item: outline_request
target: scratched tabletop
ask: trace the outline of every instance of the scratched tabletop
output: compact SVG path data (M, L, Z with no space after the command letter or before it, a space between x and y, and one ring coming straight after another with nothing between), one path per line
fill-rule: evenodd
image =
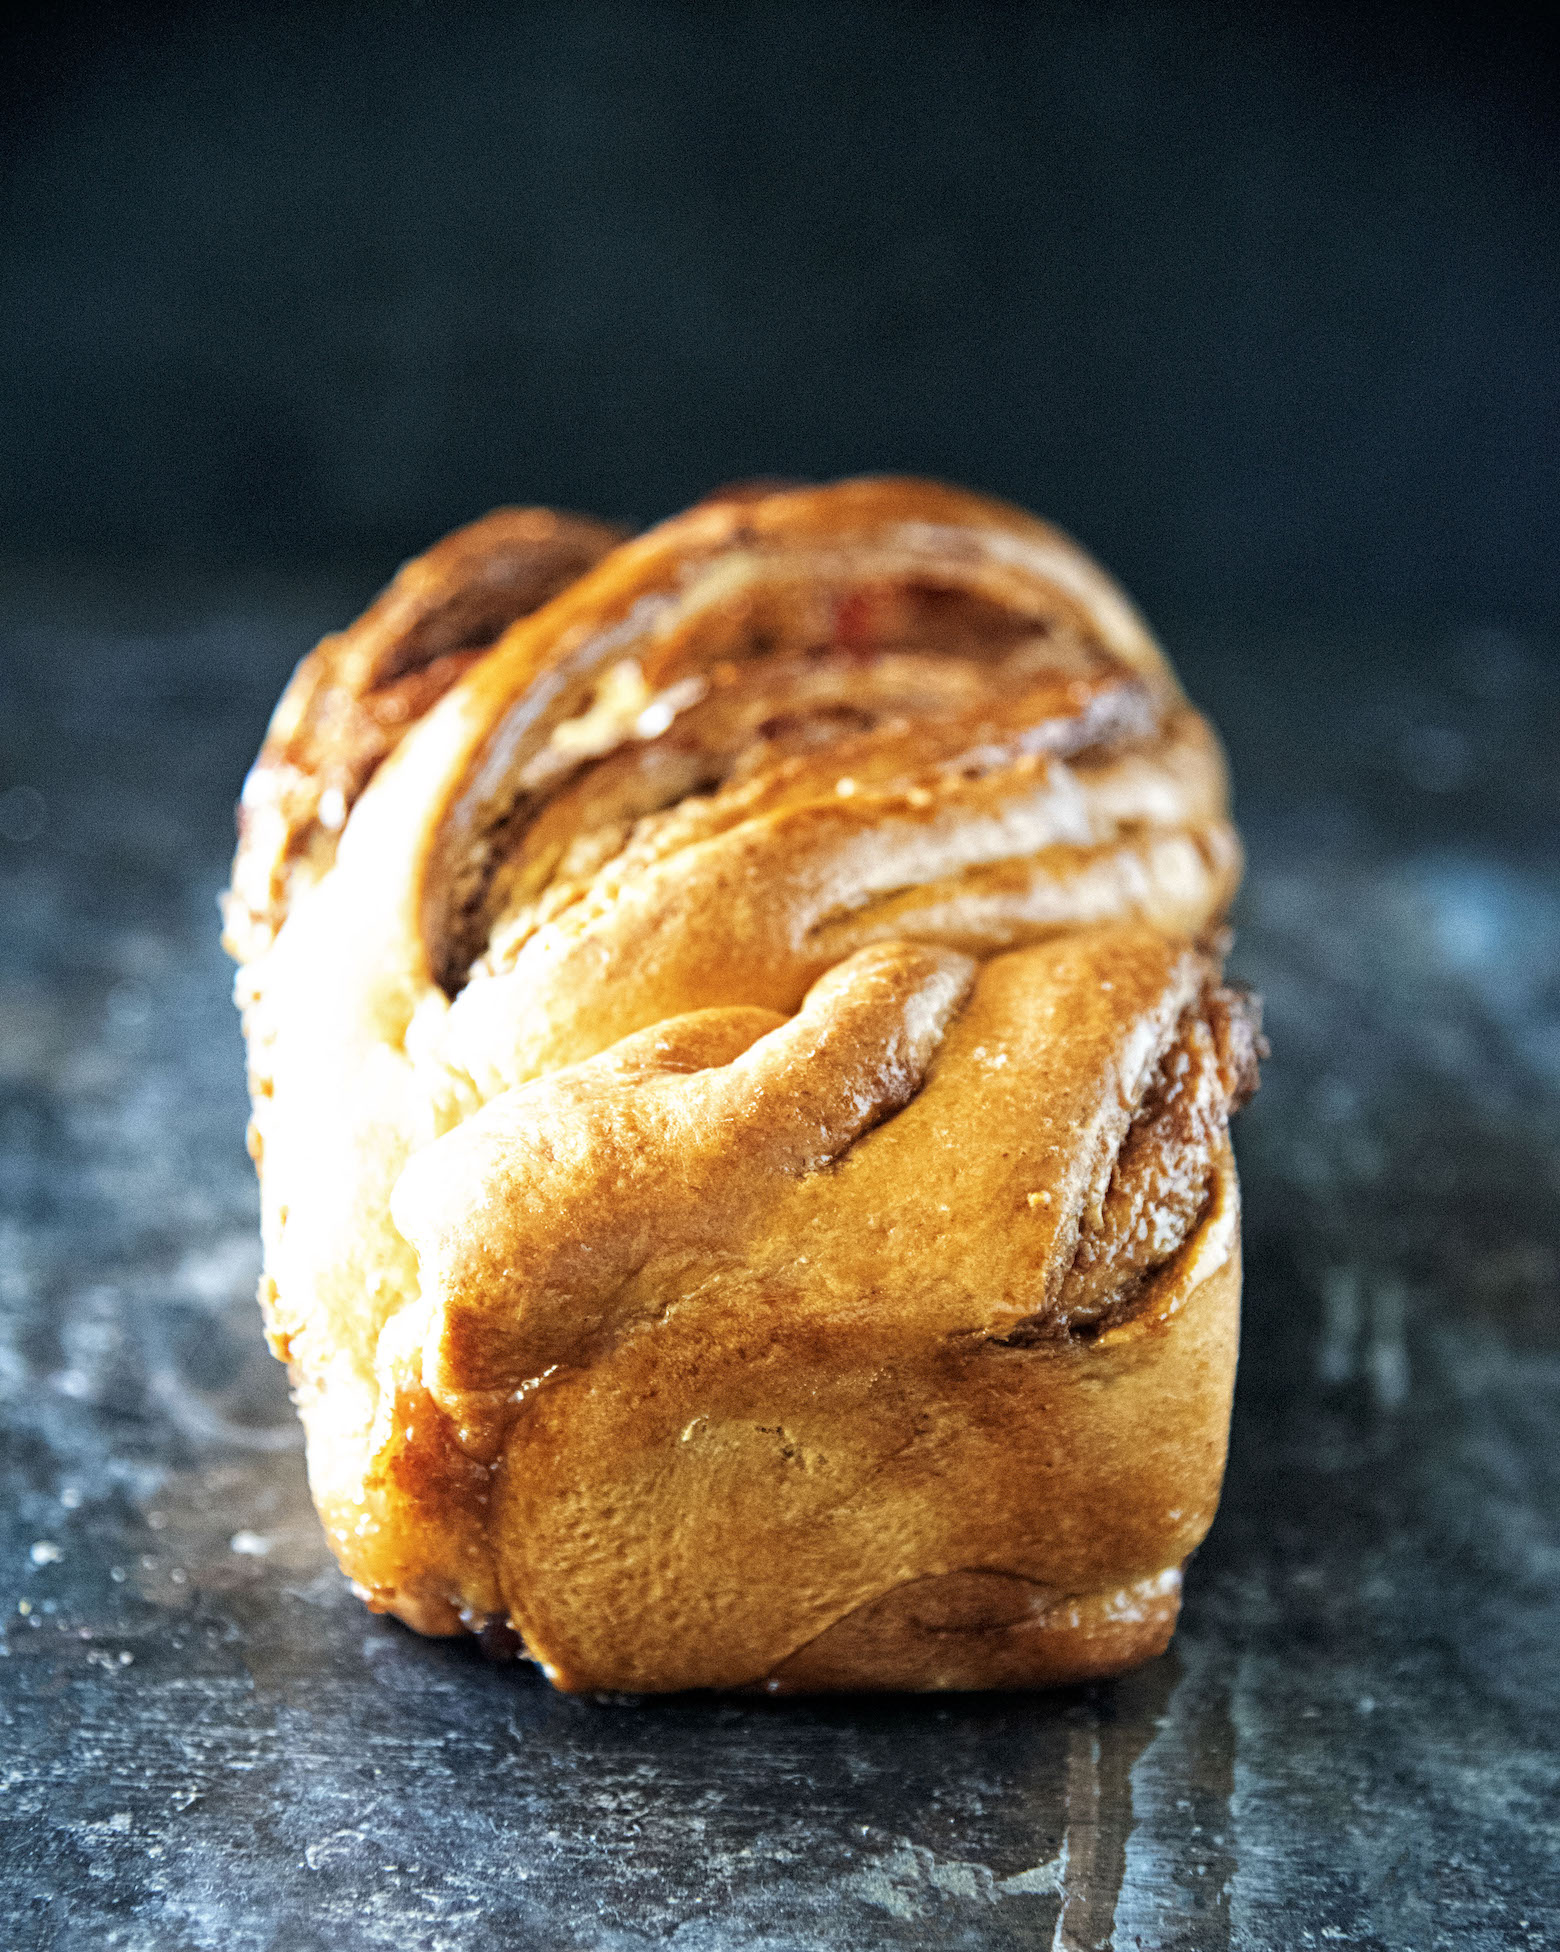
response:
M347 1952L376 1947L804 1952L870 1948L1494 1948L1560 1945L1560 644L1551 636L1454 627L1183 627L1165 635L1230 745L1251 861L1233 969L1265 993L1275 1056L1238 1134L1247 1209L1247 1313L1227 1491L1169 1656L1116 1684L1043 1696L793 1702L561 1698L525 1667L370 1617L343 1586L314 1523L283 1372L265 1354L253 1299L258 1259L239 1044L215 922L240 777L292 659L368 594L344 581L166 580L162 585L13 568L0 577L0 1606L0 1944L140 1952Z

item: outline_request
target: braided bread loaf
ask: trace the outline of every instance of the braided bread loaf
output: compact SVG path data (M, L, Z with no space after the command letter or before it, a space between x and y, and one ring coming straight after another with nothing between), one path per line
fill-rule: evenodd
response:
M248 1040L266 1250L262 1302L307 1428L311 1486L337 1555L367 1601L432 1634L509 1621L558 1685L574 1689L973 1687L1044 1684L1112 1673L1163 1648L1175 1623L1182 1564L1211 1523L1222 1472L1236 1349L1240 1256L1229 1115L1256 1080L1252 1007L1220 982L1221 923L1241 868L1219 748L1125 598L1068 539L1009 507L927 482L876 479L817 489L734 489L620 547L602 527L527 512L487 518L411 567L362 623L300 666L247 789L228 922Z

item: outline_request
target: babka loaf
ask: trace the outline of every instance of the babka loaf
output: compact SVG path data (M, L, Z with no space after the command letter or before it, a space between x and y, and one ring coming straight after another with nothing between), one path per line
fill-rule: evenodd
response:
M262 1304L307 1430L310 1485L335 1552L367 1602L430 1634L508 1625L559 1687L588 1690L1024 1687L1108 1675L1160 1651L1174 1629L1183 1565L1212 1522L1223 1470L1237 1340L1241 1245L1229 1116L1254 1086L1260 1040L1253 1002L1221 981L1222 924L1241 866L1219 746L1126 598L1069 539L1012 507L925 481L869 478L821 488L735 488L627 542L603 525L526 510L491 515L408 567L362 621L300 665L246 788L227 923L248 1043L265 1244Z

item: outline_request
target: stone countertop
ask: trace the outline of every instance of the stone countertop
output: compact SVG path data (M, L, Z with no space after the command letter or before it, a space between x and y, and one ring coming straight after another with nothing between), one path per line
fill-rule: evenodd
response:
M312 1514L283 1373L265 1353L252 1296L258 1261L239 1041L215 925L237 787L290 662L366 593L316 582L182 579L146 587L13 568L0 578L0 1529L0 1916L7 1945L151 1952L346 1952L379 1947L805 1952L869 1948L1503 1948L1560 1944L1560 738L1560 658L1550 638L1447 629L1184 629L1166 635L1232 749L1251 861L1233 970L1265 991L1275 1057L1238 1134L1247 1209L1247 1315L1227 1493L1169 1656L1116 1684L1046 1696L807 1702L571 1699L471 1646L426 1642L362 1609L336 1573Z

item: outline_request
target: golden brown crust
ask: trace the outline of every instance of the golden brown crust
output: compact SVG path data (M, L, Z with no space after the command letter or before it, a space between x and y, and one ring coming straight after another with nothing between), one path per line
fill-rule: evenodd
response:
M239 843L224 917L230 951L242 961L262 953L281 926L295 888L318 881L333 862L338 834L372 774L407 732L508 627L569 584L623 539L624 532L603 523L541 509L500 509L446 537L431 550L407 563L354 626L325 638L300 664L277 707L239 808Z
M242 977L264 1198L269 1324L294 1369L315 1494L338 1554L368 1600L433 1633L507 1616L564 1687L1016 1685L1109 1672L1160 1647L1173 1625L1180 1566L1211 1520L1223 1460L1239 1298L1238 1204L1225 1127L1251 1072L1252 1039L1208 949L1240 873L1219 749L1126 600L1065 537L1013 509L929 483L879 480L726 494L616 550L476 658L361 794L319 885L296 884L284 924Z
M1035 1688L1107 1678L1162 1652L1170 1640L1180 1607L1180 1570L1168 1570L1104 1594L1064 1596L1014 1573L976 1569L915 1578L860 1606L780 1663L762 1683L767 1692L912 1691Z

